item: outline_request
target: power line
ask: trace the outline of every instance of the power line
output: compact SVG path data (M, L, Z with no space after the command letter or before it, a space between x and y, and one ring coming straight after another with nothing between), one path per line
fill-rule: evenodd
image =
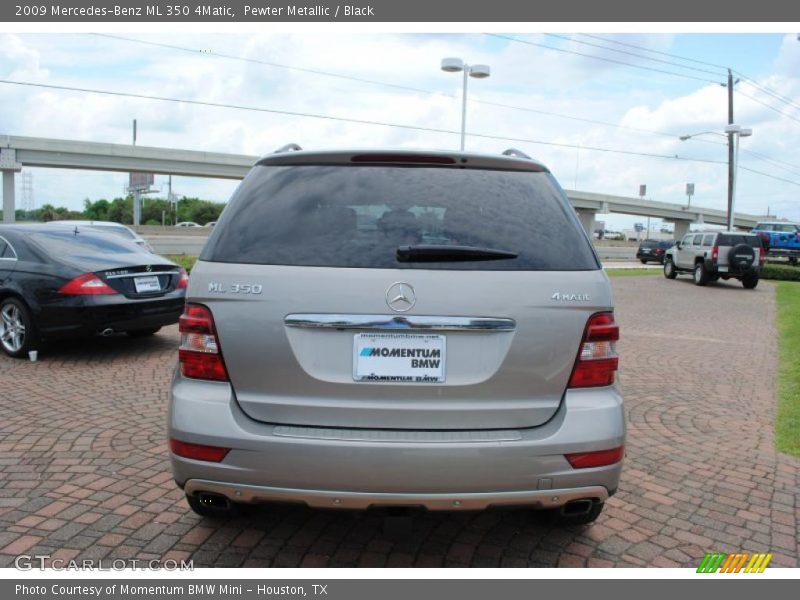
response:
M798 123L800 123L800 119L773 106L762 101L739 90L735 90L736 93L757 103L773 111Z
M578 52L578 51L554 47L539 43L500 34L488 33L484 33L488 36L528 45L580 56L647 71L660 73L718 85L720 82L683 73L678 73L653 67L645 66L600 56Z
M0 79L0 83L14 85L121 97L186 104L201 106L258 112L359 124L389 127L435 133L459 134L459 131L439 128L417 126L381 121L377 121L278 109L168 97L143 94L32 82L28 82ZM660 158L712 164L727 164L722 161L662 154L556 142L524 138L510 137L490 134L472 133L466 135L478 138L521 142L558 147L605 152L653 158Z
M742 149L739 151L744 154L752 155L758 159L772 164L774 166L795 175L800 176L800 167L787 162L772 158L761 153L750 150Z
M459 96L421 88L392 83L384 81L361 78L333 72L307 68L215 52L206 52L199 49L126 37L115 35L94 33L93 36L175 50L207 56L258 64L262 65L363 83L406 91L436 96L437 95L450 98L459 98ZM468 98L467 102L559 118L600 125L638 133L644 133L673 138L679 137L672 133L622 125L614 123L537 109L506 104L492 101ZM717 143L707 140L697 140L706 143Z
M777 176L765 173L764 172L740 165L738 168L746 171L773 179L787 183L793 185L800 187L800 183Z
M622 46L633 48L652 53L695 63L726 70L728 67L688 57L647 48L643 46L619 41L591 34L582 33L577 35L579 35Z
M545 33L544 35L580 44L630 56L681 68L709 74L720 77L725 76L717 71L713 71L706 69L684 65L675 62L646 56L638 53L612 48L599 44L584 41L559 34Z
M794 101L765 86L759 84L755 81L737 72L743 82L781 102L790 106L793 108L800 110L800 104L795 103Z

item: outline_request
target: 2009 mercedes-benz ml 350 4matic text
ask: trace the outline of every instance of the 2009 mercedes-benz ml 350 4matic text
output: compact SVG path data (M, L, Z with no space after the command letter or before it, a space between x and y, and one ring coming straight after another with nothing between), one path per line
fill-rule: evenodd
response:
M402 506L444 510L478 509L496 505L517 505L545 509L570 522L592 522L619 484L625 435L623 401L615 383L618 335L610 284L573 209L548 169L515 149L500 155L411 151L307 152L293 145L259 161L238 188L210 236L193 271L180 324L179 365L172 384L168 426L173 474L195 512L218 516L244 503L292 501L315 507L352 508Z

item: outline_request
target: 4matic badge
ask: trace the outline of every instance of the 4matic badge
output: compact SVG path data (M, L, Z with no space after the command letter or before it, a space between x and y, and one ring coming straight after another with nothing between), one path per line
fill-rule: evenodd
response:
M590 298L589 294L583 293L564 293L556 292L551 296L551 300L565 302L589 302Z

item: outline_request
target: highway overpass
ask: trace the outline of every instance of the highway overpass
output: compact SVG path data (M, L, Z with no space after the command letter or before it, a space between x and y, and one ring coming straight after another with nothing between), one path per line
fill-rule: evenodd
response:
M260 157L255 156L176 149L4 135L0 135L0 168L3 174L3 208L4 222L14 222L15 205L14 174L25 167L36 167L126 172L140 172L205 178L242 179L251 167ZM680 204L650 201L635 198L565 190L587 231L593 231L594 218L597 213L615 213L655 217L675 223L675 237L681 237L693 222L720 225L726 225L726 212L695 206L688 208ZM750 229L756 225L758 216L736 213L735 226Z

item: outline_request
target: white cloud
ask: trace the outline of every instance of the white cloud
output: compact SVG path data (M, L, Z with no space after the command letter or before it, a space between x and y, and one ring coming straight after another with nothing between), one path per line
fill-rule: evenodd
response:
M472 102L468 106L468 131L492 135L658 154L687 156L725 162L726 147L697 141L679 142L676 135L707 130L721 131L727 118L725 88L691 82L479 35L274 35L236 36L179 34L172 36L141 36L148 40L325 71L430 90L437 94L416 93L331 77L87 35L4 35L0 72L8 78L300 112L452 130L460 126L460 99L461 78L438 70L441 57L455 56L492 65L492 78L470 82L470 98L674 134L661 136ZM10 86L5 86L0 133L125 143L130 141L131 118L139 119L139 144L262 155L291 140L309 148L403 146L456 148L458 135L238 110ZM721 209L725 205L726 165L638 157L515 141L494 140L468 137L468 149L494 152L517 146L547 163L565 187L632 196L644 182L652 199L681 202L686 181L697 184L696 203ZM800 166L799 125L737 94L737 119L756 130L741 146ZM35 170L36 200L79 208L83 199L121 195L125 175ZM766 204L798 219L797 187L741 171L739 209L762 213ZM762 83L790 98L800 98L800 44L787 37ZM175 191L224 201L236 183L175 178ZM615 38L667 52L674 36L658 35ZM800 176L744 153L740 164L799 181ZM591 47L525 34L523 38L593 54ZM741 90L765 102L770 97L740 84ZM644 64L640 59L618 55L617 59ZM793 110L771 99L783 111Z

